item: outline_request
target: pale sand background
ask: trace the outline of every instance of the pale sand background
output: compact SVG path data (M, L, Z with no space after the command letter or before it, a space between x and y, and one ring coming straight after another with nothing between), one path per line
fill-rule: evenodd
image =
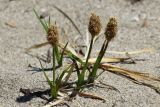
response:
M74 38L78 34L74 28L71 24L63 15L53 8L52 4L56 5L63 10L75 21L83 35L85 35L87 23L91 12L97 13L101 17L104 27L107 22L110 16L114 16L118 18L119 22L119 31L117 37L109 47L109 50L126 51L130 51L139 49L150 48L154 48L158 51L152 54L142 54L136 57L137 58L148 59L145 61L140 61L135 64L121 64L122 67L140 71L147 72L160 76L160 68L156 68L160 65L160 41L160 0L143 0L142 2L136 3L133 6L128 0L9 0L0 0L0 104L4 107L37 107L43 105L41 99L37 98L25 103L19 103L15 101L18 96L22 95L19 91L20 88L42 88L47 86L45 82L41 82L45 80L42 73L31 74L34 72L28 72L28 64L31 64L35 66L39 67L39 63L37 59L27 55L24 53L24 49L34 44L39 43L45 41L45 33L40 24L36 18L32 10L34 7L40 13L44 10L48 11L52 18L52 22L57 21L58 26L65 29L70 38ZM118 93L112 90L102 89L97 88L92 91L103 97L107 100L105 104L100 101L90 99L86 99L77 97L76 100L84 107L129 107L160 107L160 96L153 90L145 86L137 85L126 79L121 77L107 72L99 78L102 80L102 81L115 87L120 90L121 93ZM34 54L37 54L41 55L46 54L47 47L45 47L34 51ZM6 25L5 26L5 22L14 22L17 28L12 28ZM141 27L143 23L145 17L147 17L148 23L148 27ZM99 49L101 41L99 41L95 47L95 51ZM70 107L75 107L78 105L73 102L69 102Z

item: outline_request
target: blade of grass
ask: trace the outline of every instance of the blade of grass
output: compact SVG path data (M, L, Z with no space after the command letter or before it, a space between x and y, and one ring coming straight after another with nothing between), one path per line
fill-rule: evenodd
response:
M124 62L124 61L130 59L128 58L113 58L105 57L107 58L102 58L101 63L111 63ZM89 63L95 64L94 63L96 62L96 58L91 58L89 59Z
M28 52L32 49L36 49L41 47L44 46L48 45L50 43L48 42L43 42L45 43L37 44L36 44L26 49L26 52Z
M66 53L69 52L73 54L75 56L80 57L78 58L82 59L80 55L78 54L77 53L74 49L75 48L73 48L68 45L66 48L66 52L65 50ZM65 45L66 44L60 43L59 42L58 46L63 49Z
M61 74L59 78L58 77L56 83L59 88L60 84L61 86L62 80L64 77L65 73L69 72L68 71L72 66L73 65L69 65Z
M51 19L49 15L48 23L48 27L50 27L51 23Z
M78 95L81 97L94 99L101 100L105 102L106 100L103 98L96 95L86 93L80 92L78 92Z
M42 107L52 107L62 103L66 101L64 99L60 99L52 102L48 102L50 103Z
M66 48L68 44L68 42L67 42L62 51L60 58L59 65L62 66L63 58Z
M112 68L114 68L119 69L124 71L124 74L128 75L126 74L131 73L132 75L132 73L136 75L149 76L149 74L147 73L143 73L135 71L131 71L117 66L105 63L104 65L104 63L102 64L101 62L100 67L101 68L103 68L104 66L105 70L107 70L107 68L107 67ZM128 71L130 72L125 72ZM117 73L118 73L118 72L117 71ZM105 68L105 67L106 67L106 68Z
M77 74L78 77L80 74L80 70L76 60L72 59L73 63L74 63Z
M146 73L141 73L125 69L115 66L108 64L101 64L101 67L107 71L108 71L115 74L123 76L131 80L135 83L137 84L144 85L153 89L159 94L160 94L160 84L159 86L160 82L160 79L152 76Z
M52 90L53 85L49 78L48 77L44 70L44 68L40 60L41 59L38 59L39 61L43 72L48 84L49 84L49 85Z
M69 97L67 93L66 92L58 91L58 95L61 96L57 98L61 99L64 98L68 98Z
M84 63L80 58L73 54L69 51L67 53L68 57L74 60L75 60L83 65L84 65Z
M46 20L43 20L46 27L49 28L49 25ZM41 18L41 20L42 20L42 19Z
M64 11L57 7L58 6L53 5L53 7L65 16L72 24L81 36L82 36L82 34L75 23L74 22Z
M37 18L40 22L47 34L48 30L48 27L43 21L38 14L34 8L33 10Z
M67 83L74 69L74 63L67 72L68 73L64 79L63 78L65 84L66 83Z
M106 53L119 54L126 55L126 53L130 54L129 55L139 54L143 53L150 52L150 53L155 51L155 50L151 48L152 49L144 49L135 51L131 51L127 52L127 51L126 52L112 51L106 51Z

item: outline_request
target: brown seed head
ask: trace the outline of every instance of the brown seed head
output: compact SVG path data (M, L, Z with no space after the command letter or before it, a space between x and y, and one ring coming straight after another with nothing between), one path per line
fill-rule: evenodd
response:
M58 43L59 39L58 27L56 25L52 26L54 25L50 26L48 29L48 31L47 35L48 33L47 38L48 42L52 45L56 45Z
M95 15L97 14L92 13L90 19L88 27L88 29L92 36L93 37L99 34L101 30L102 27L101 24L99 16Z
M112 17L113 18L110 18L105 30L105 35L107 40L110 41L116 36L117 30L117 22L116 18Z

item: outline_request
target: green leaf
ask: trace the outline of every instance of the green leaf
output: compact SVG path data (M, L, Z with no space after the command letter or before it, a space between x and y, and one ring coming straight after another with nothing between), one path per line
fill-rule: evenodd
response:
M63 49L63 51L62 51L59 63L59 66L62 66L63 59L64 53L68 44L68 42L67 42Z
M45 25L47 28L47 30L49 26L46 20L43 20Z
M48 25L47 27L46 23L43 22L43 21L38 14L34 8L33 10L37 18L40 22L47 34L48 30Z
M49 15L48 23L48 27L50 27L51 23L51 19Z
M70 68L67 72L68 74L65 79L65 82L66 84L68 80L72 73L74 69L74 66L76 65L72 64Z
M66 13L56 6L54 5L52 6L56 9L66 17L72 24L80 35L83 36L82 34L75 23L74 22Z
M44 68L40 60L39 58L39 60L40 64L43 72L48 84L49 84L49 85L52 90L53 85L49 78L48 77L44 70Z
M68 57L75 60L83 65L84 65L84 62L79 58L75 55L73 54L69 51L70 52L67 52Z
M51 90L51 94L53 99L57 98L58 93L58 89L57 84L54 84L52 89Z
M63 78L66 72L67 74L68 70L73 66L71 65L67 67L61 74L59 78L58 77L56 83L58 87L60 86Z

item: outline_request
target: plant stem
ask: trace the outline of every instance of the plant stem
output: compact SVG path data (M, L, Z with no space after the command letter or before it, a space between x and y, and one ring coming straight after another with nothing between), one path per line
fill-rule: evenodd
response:
M97 70L104 55L110 41L105 40L99 54L97 59L93 67L92 71L89 75L88 80L89 83L93 83L95 79L97 72Z
M85 72L88 66L88 61L91 53L93 42L93 38L94 40L93 36L91 39L91 43L90 44L88 53L85 64L84 63L84 67L81 74L78 76L78 87L82 87L80 86L83 85L84 80Z
M60 53L58 49L58 46L54 46L55 50L54 48L55 52L55 54L58 65L61 66L62 65L60 61Z
M55 85L55 71L56 67L55 62L55 47L57 46L53 46L53 51L52 49L53 53L53 85Z
M56 45L54 45L53 48L53 85L51 89L51 94L53 99L55 99L57 97L58 89L56 82L56 72L55 74L56 68Z

